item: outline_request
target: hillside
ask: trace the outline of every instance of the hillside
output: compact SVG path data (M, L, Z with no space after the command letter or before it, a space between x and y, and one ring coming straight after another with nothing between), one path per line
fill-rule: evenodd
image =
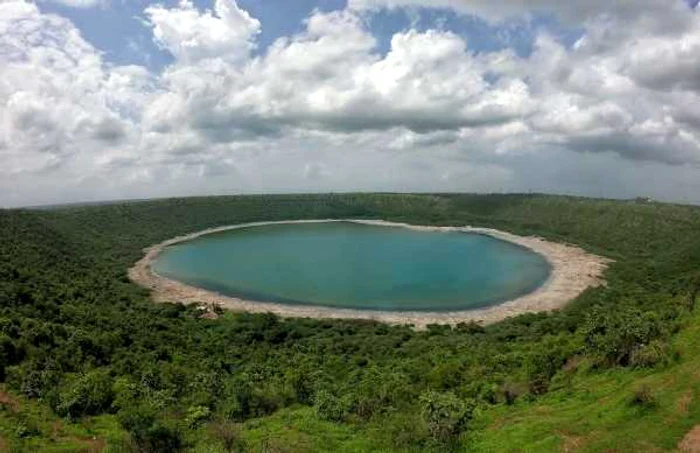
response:
M686 433L700 421L700 315L695 309L700 293L700 207L536 195L437 195L349 194L186 198L35 210L0 210L0 399L0 451L179 451L351 451L673 451ZM420 224L484 226L571 243L615 260L606 274L607 286L589 290L560 312L520 316L494 325L432 326L424 332L363 321L284 320L274 316L225 313L216 320L201 319L195 308L151 302L146 291L129 282L125 270L141 257L144 248L169 238L215 226L254 221L313 218L369 218Z

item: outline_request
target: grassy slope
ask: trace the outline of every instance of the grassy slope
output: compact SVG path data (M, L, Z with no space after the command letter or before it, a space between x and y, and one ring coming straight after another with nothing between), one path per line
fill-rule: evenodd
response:
M465 437L464 451L493 452L598 452L602 451L635 452L675 451L677 445L687 431L700 422L700 311L684 320L685 325L674 341L674 350L680 355L676 362L657 370L615 369L603 372L587 370L584 363L569 378L570 387L553 391L534 402L519 402L512 406L500 405L481 412L473 423L473 431ZM312 408L305 407L283 410L271 416L247 422L243 437L258 448L251 451L317 452L346 453L373 451L396 451L370 439L382 438L376 434L321 421L314 416ZM646 386L650 389L655 402L649 408L631 403L636 391ZM198 451L217 451L215 447L204 442L197 447ZM382 426L369 426L363 429L370 431L381 431Z
M661 369L634 371L619 369L594 373L581 371L572 377L572 386L566 390L554 391L533 403L518 404L513 407L500 406L483 414L480 423L486 428L471 438L471 447L477 451L571 451L594 452L605 451L632 452L673 451L687 431L700 422L700 313L696 313L686 319L684 329L674 338L674 349L680 356L677 362ZM651 391L655 403L650 407L643 407L632 403L635 392L645 386Z
M24 398L8 391L4 385L0 385L0 452L12 451L23 452L40 451L49 453L78 452L92 452L103 451L109 443L117 444L123 436L122 432L114 416L110 415L84 419L77 423L70 423L53 414L47 407L35 401Z

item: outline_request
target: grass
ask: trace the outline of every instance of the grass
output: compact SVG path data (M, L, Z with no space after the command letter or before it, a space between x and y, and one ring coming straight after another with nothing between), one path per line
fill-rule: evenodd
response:
M677 362L660 369L630 371L619 369L603 372L582 371L573 376L570 388L553 391L535 402L521 403L511 407L499 406L483 413L477 422L482 428L468 442L471 451L534 452L566 451L597 452L603 451L636 452L673 451L686 432L700 422L700 314L696 313L686 319L684 328L675 338L673 347L680 356ZM654 404L640 404L634 398L641 389L650 394Z
M114 417L108 415L92 418L86 418L77 423L69 423L53 414L47 407L33 400L26 399L7 392L4 385L0 385L0 452L27 452L40 451L50 453L79 452L94 452L103 451L108 444L117 444L122 437L122 431Z
M283 409L268 417L251 420L242 425L241 437L246 452L257 453L297 453L308 452L331 453L356 453L372 451L380 451L362 432L350 427L320 420L316 417L315 412L311 407L296 407ZM200 441L191 449L197 453L216 453L224 451L221 442L217 442L212 436L205 436L204 432L209 428L205 426L202 430Z
M268 450L276 451L273 447L277 447L277 451L304 451L344 453L362 452L372 450L371 443L358 432L351 427L318 420L312 408L306 407L288 410L283 410L263 420L253 420L246 425L245 439L249 445L258 446L250 451L263 453L266 445Z

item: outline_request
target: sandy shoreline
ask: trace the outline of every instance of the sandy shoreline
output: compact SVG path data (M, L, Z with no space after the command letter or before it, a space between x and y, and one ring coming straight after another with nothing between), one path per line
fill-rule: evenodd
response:
M431 324L453 324L472 321L484 323L493 323L522 313L548 311L560 308L588 288L604 284L603 274L611 260L589 253L578 247L547 241L537 237L524 237L493 229L470 227L442 227L420 226L384 221L347 219L343 220L309 220L249 223L213 228L190 234L173 238L145 249L145 256L128 270L131 281L151 290L155 302L179 302L187 304L218 305L225 309L260 313L271 312L284 317L342 318L368 319L394 324L412 324L419 329ZM540 288L524 296L488 308L450 312L401 312L361 310L302 305L287 305L238 299L187 285L158 275L151 269L151 264L165 247L204 235L222 231L273 224L335 222L339 221L391 227L401 227L424 231L456 231L483 234L523 246L545 257L552 267L550 277Z

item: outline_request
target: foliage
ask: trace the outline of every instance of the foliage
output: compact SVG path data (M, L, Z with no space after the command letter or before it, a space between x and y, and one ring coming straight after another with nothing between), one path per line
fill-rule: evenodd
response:
M642 352L652 343L663 335L663 325L657 313L650 311L643 312L636 308L619 308L603 310L596 307L591 313L582 329L586 346L591 353L598 355L611 364L627 365L635 358L646 355Z
M241 425L228 421L218 421L213 423L210 428L210 434L214 439L218 440L226 453L231 453L238 452L242 453L246 451L246 444L242 437L242 429Z
M474 406L473 402L467 402L460 399L451 392L442 393L433 391L429 391L420 397L423 417L427 424L429 433L434 440L443 443L452 442L466 427L473 414Z
M275 437L291 430L300 436L286 446L301 452L351 439L359 452L378 444L387 451L430 448L439 439L460 443L484 431L474 414L518 410L575 387L579 375L650 372L680 360L670 345L697 300L700 262L700 209L694 207L533 195L443 195L335 194L188 198L47 209L0 211L0 377L15 394L46 405L65 419L80 423L117 417L133 448L143 451L175 450L198 444L243 445L236 440L229 443L210 426L219 423L236 425L233 436L253 451L261 449L266 423L275 424ZM281 319L273 315L223 313L217 320L201 319L197 309L174 304L152 304L146 291L130 283L125 270L141 257L143 248L168 238L214 226L264 220L349 217L376 218L420 224L477 225L573 243L616 260L606 274L607 285L587 291L563 310L551 313L523 315L492 325L433 326L425 332L366 321ZM592 367L568 368L574 360Z
M351 407L348 395L337 396L326 390L321 390L316 394L314 407L315 406L317 415L322 419L337 422L343 421L349 414Z
M119 414L119 420L124 429L129 433L131 441L130 446L133 451L146 453L160 453L175 452L184 449L184 443L180 431L177 427L158 418L155 411L151 408L146 406L139 406L129 409L123 409Z
M62 388L59 389L54 402L53 408L57 414L73 419L78 418L82 416L98 414L109 411L113 400L112 381L107 372L102 370L92 370L71 379L67 379Z

